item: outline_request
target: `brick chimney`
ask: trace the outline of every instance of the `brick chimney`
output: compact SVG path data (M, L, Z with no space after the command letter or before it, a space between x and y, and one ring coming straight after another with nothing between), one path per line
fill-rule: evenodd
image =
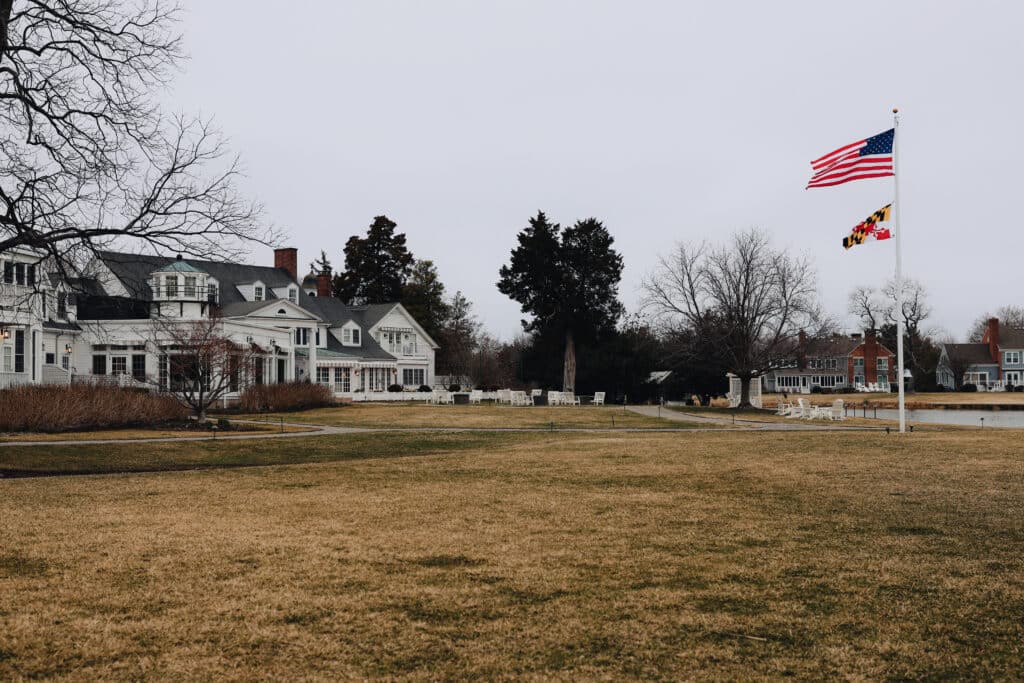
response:
M331 275L324 273L317 275L317 297L331 297Z
M279 248L274 250L275 260L273 265L277 268L281 268L287 271L293 280L298 280L297 273L297 257L298 253L296 248L286 247L288 248Z
M807 363L806 358L807 340L807 336L804 330L800 330L798 334L797 365L799 369L804 369Z
M1000 361L999 352L999 319L994 317L988 320L986 332L982 340L988 343L989 347L990 355L993 361L998 363Z

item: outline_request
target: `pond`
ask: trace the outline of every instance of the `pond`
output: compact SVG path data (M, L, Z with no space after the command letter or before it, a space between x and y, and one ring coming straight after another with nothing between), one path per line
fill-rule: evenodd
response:
M1024 428L1024 411L1014 410L995 411L989 410L953 410L931 409L906 410L906 417L908 425L917 423L996 427ZM866 411L868 418L876 417L880 419L898 420L898 409L880 409L874 410L870 408ZM853 416L852 405L849 416ZM858 412L858 417L863 414Z

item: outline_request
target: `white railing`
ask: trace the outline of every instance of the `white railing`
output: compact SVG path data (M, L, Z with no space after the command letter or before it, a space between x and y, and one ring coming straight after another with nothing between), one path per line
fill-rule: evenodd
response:
M153 389L154 387L148 383L137 380L130 375L124 374L98 375L84 374L72 374L72 383L115 386L122 387L145 389Z
M4 372L0 372L0 388L9 388L31 383L31 379L29 373Z

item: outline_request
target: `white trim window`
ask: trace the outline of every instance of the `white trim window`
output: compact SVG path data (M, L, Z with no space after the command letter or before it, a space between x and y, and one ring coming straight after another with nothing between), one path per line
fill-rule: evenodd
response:
M294 304L298 304L298 290L294 287L288 289L288 299Z
M406 386L415 386L417 387L425 385L425 369L419 368L406 368L402 369L403 379L402 385Z
M345 367L334 368L334 388L335 392L347 393L351 391L351 368Z
M1004 354L1004 364L1011 365L1021 364L1021 351L1005 351Z
M1004 373L1004 383L1007 385L1017 386L1021 385L1021 377L1022 373L1019 371L1008 371Z
M264 300L264 288L257 284L254 288L254 301L258 302Z
M790 389L800 387L800 377L795 375L781 375L776 378L776 384L777 388Z
M331 386L331 377L330 379L331 368L318 366L316 369L316 379L317 383L327 386Z

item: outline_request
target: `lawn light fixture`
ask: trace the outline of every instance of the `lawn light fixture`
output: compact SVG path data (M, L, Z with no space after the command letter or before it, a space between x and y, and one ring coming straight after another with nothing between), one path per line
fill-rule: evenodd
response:
M0 337L4 340L10 339L11 336L10 329L6 327L0 327Z
M70 343L69 343L65 345L64 351L67 355L72 353L72 347Z

